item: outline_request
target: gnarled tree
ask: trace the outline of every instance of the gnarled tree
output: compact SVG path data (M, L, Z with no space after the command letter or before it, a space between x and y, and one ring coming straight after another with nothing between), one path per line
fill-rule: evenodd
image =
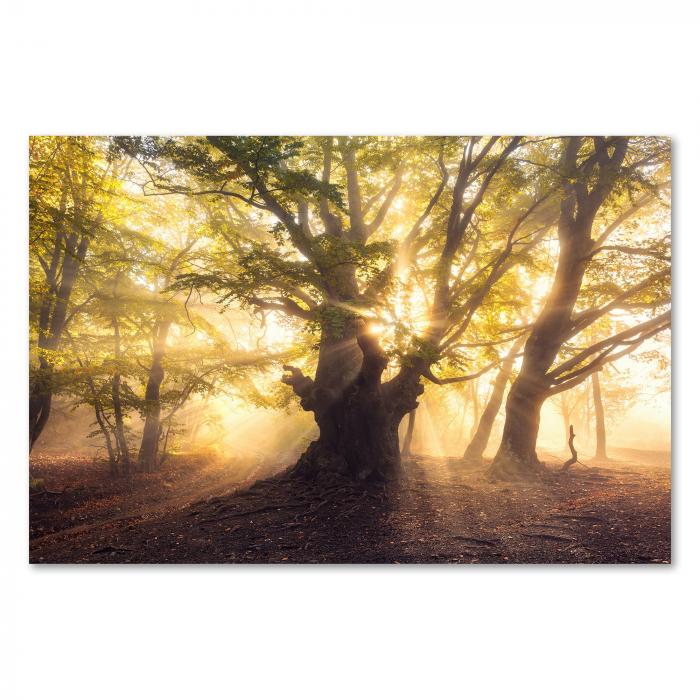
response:
M428 138L424 139L338 138L208 137L204 139L122 139L119 144L141 162L147 175L143 190L150 194L179 194L208 198L216 210L228 257L209 258L208 272L181 276L175 286L212 289L224 305L234 299L258 312L274 312L300 320L319 334L314 378L289 365L283 380L297 394L304 409L313 412L320 434L298 461L297 472L309 475L330 471L358 478L386 478L400 470L398 427L405 415L416 408L424 378L439 384L470 380L499 364L500 358L463 375L458 372L474 362L456 347L498 284L541 240L553 222L551 182L525 158L514 158L521 153L546 159L551 145L519 137ZM423 294L423 310L407 328L407 306L416 294ZM400 315L393 312L402 294L408 298ZM176 165L175 176L161 165Z

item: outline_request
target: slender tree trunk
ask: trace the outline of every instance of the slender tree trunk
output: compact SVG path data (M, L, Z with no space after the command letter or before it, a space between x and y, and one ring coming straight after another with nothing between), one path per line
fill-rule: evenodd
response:
M57 285L54 275L48 279L49 288L40 308L38 349L40 366L38 376L30 388L29 419L30 452L47 423L50 413L53 390L53 368L51 363L46 357L46 353L55 351L59 348L68 317L69 304L79 270L86 257L90 236L84 233L81 238L74 230L65 240L65 249L60 284ZM57 239L57 260L61 245Z
M52 366L41 356L38 374L30 388L29 405L29 428L30 452L41 434L47 422L50 415L52 399Z
M586 387L585 404L585 437L587 444L590 440L591 434L591 391L589 386Z
M562 471L566 471L578 461L578 455L574 445L574 441L575 435L573 425L569 425L567 433L567 444L569 449L571 453L571 457L562 465Z
M118 448L120 460L127 470L131 468L131 460L128 442L125 435L124 423L120 392L121 392L121 376L119 371L115 371L112 377L111 388L114 409L115 425L115 437Z
M598 371L592 374L592 383L596 430L596 450L594 459L599 460L607 460L606 432L604 411Z
M470 431L470 440L473 439L477 431L480 412L480 406L478 390L478 380L469 381L472 406L472 423Z
M562 415L564 427L564 450L567 448L569 439L570 413L568 405L564 401L562 404Z
M407 429L402 448L401 453L402 456L407 456L411 455L411 445L414 431L416 415L416 408L409 413L409 419Z
M483 453L488 444L495 420L500 409L508 380L512 371L515 360L525 341L524 336L512 345L501 366L493 382L493 387L486 406L480 418L477 428L464 453L464 459L471 461L480 461L483 457Z
M98 393L92 378L88 377L88 385L93 396L94 410L96 421L103 435L107 451L111 470L113 475L116 473L118 459L111 437L109 425L104 415L104 411L100 401ZM78 362L82 365L78 358Z
M111 393L113 405L115 422L115 428L114 430L120 459L127 471L131 468L131 460L129 448L125 433L123 412L121 400L121 377L119 365L121 358L120 331L118 322L115 317L113 321L114 335L115 357L116 366L112 376L111 387Z
M111 470L114 474L116 472L116 468L118 461L115 449L113 445L109 429L100 408L96 403L94 409L96 420L104 438Z
M165 352L167 339L171 322L166 320L159 320L154 329L153 356L145 393L145 420L141 444L138 457L139 465L144 471L153 471L157 466L158 449L161 432L161 413L160 390L164 378L163 359Z

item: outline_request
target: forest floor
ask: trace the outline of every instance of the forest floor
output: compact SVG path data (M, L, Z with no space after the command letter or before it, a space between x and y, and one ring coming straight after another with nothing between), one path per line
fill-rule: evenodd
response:
M669 563L671 555L671 514L670 463L668 455L629 451L620 459L572 467L567 473L557 471L561 462L544 456L550 468L543 480L535 484L490 483L482 467L469 467L459 460L416 456L407 461L404 478L382 486L358 485L339 480L308 484L284 473L271 477L259 471L242 482L238 472L203 458L174 458L155 474L110 478L104 465L80 458L32 458L31 469L29 562L78 563L295 563Z

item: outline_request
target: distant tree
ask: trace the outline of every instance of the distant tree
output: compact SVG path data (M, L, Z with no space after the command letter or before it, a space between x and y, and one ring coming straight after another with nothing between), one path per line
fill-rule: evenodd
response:
M502 404L507 383L511 377L516 359L524 344L527 335L523 334L514 342L501 363L492 383L492 388L485 408L478 421L476 428L464 453L464 458L470 461L480 461L488 444L495 421Z
M596 439L596 446L594 459L599 460L608 460L607 449L607 441L605 421L605 414L600 385L599 374L600 370L593 373L591 377L592 390L595 413Z
M568 449L570 434L570 428L572 424L579 424L584 421L577 420L582 416L587 394L587 386L582 385L578 385L566 391L559 393L552 397L552 403L562 418L563 434L563 449Z
M145 420L138 456L139 467L145 471L152 471L157 467L159 443L162 436L161 411L161 389L165 376L164 360L169 333L172 325L179 318L184 320L182 302L167 299L163 297L179 267L184 261L197 240L196 236L189 236L180 247L161 257L159 268L161 274L157 274L154 297L152 329L150 340L151 356L145 390L143 409Z

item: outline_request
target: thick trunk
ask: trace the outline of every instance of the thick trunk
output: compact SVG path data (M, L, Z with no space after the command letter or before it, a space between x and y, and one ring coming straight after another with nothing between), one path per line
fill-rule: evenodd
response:
M506 355L493 383L493 387L486 406L479 420L477 429L464 453L464 459L471 461L480 461L483 457L483 453L488 444L495 420L500 409L508 380L512 371L515 360L524 343L524 338L516 341Z
M522 369L511 390L506 407L506 419L501 445L492 466L491 475L497 478L532 478L543 467L536 454L536 444L539 427L541 407L547 397L551 384L547 374L571 328L571 318L581 287L587 264L586 257L593 244L591 233L593 218L590 214L579 221L572 218L570 210L571 202L564 201L558 227L560 250L552 289L525 345Z
M159 321L154 330L153 356L145 393L145 420L141 444L138 459L140 468L147 472L155 469L157 465L158 449L161 432L161 413L160 390L164 377L163 358L165 353L166 343L171 323L167 321Z
M344 475L357 480L374 479L383 480L395 476L402 469L398 430L402 418L417 406L415 399L422 391L417 375L382 385L381 377L388 362L376 338L358 329L360 325L356 319L350 319L339 339L329 336L322 340L319 362L315 381L305 377L297 368L285 367L290 374L283 379L301 398L302 408L313 411L319 428L319 436L300 458L295 467L295 472L310 478L330 473Z
M369 390L359 382L350 387L341 399L334 404L332 421L328 416L320 426L320 437L310 445L297 464L297 472L308 476L320 472L332 472L345 475L358 480L374 478L385 479L397 474L401 466L398 432L398 423L386 406L380 391Z
M595 416L596 432L596 450L594 459L599 460L608 460L607 452L606 434L604 410L598 372L594 372L592 376L592 384Z
M519 375L513 383L506 404L506 416L501 443L491 468L491 477L499 479L530 479L536 477L543 467L536 455L536 445L540 419L540 412L550 386L546 373L553 362L562 342L562 311L568 320L577 292L573 294L568 280L566 296L571 300L568 310L562 308L561 295L553 292L529 339L525 345L523 364ZM569 260L570 255L562 251L556 277L564 270L576 276L579 287L583 274L583 269L577 269L576 263Z
M537 457L536 446L539 429L541 407L546 397L543 387L532 380L522 372L512 385L506 404L506 414L503 434L500 446L491 468L490 474L493 478L507 480L529 479L541 471L543 465Z
M397 420L386 405L381 392L368 390L359 383L350 387L341 398L336 402L319 423L319 437L308 448L296 464L295 471L305 476L314 476L324 473L335 473L359 480L374 478L385 479L395 475L400 471L401 465Z
M411 445L415 426L416 412L416 408L409 413L409 419L406 433L405 435L401 453L402 456L409 456L411 453Z
M594 221L599 209L610 192L620 171L627 148L627 139L621 138L615 140L613 153L608 152L612 143L599 138L594 139L596 152L581 164L579 159L583 138L570 136L562 156L561 166L564 177L564 197L561 203L558 225L559 255L552 289L525 346L523 364L520 375L513 385L507 402L505 426L501 444L491 469L493 478L532 478L541 467L536 455L536 444L540 409L551 388L551 379L547 374L564 342L576 332L572 316L594 242L591 235ZM598 165L598 180L589 188L590 169Z

